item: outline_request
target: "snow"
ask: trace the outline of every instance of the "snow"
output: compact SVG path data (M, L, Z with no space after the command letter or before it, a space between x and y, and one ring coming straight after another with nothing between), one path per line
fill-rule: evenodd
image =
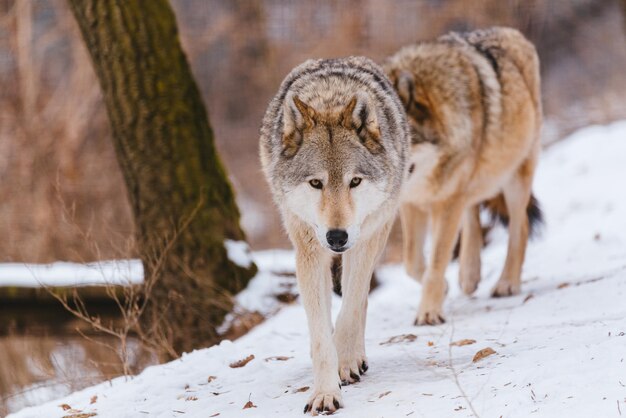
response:
M295 260L293 251L285 250L265 250L251 253L251 258L259 268L259 272L255 276L248 284L246 288L237 294L235 298L235 305L231 313L227 315L222 325L217 329L222 335L229 330L235 321L249 312L257 312L265 317L274 316L283 305L276 297L281 294L297 294L295 287Z
M0 263L0 287L7 286L33 287L50 286L77 286L100 285L119 285L138 284L143 282L143 267L140 260L113 260L85 264L64 262L58 262L47 264Z
M224 241L224 245L227 251L227 255L230 261L241 267L246 268L251 267L252 261L251 252L247 242L243 241L236 241L227 239Z
M626 122L584 129L544 152L537 174L535 192L543 207L547 222L542 234L528 248L521 296L492 300L488 292L496 281L504 261L506 234L496 233L490 246L483 252L483 280L475 296L469 298L460 294L456 281L458 266L453 263L446 273L451 286L445 307L448 323L435 327L412 326L419 302L420 285L407 277L399 265L384 265L377 271L381 284L370 296L366 340L370 369L360 382L342 389L345 408L334 414L339 417L470 417L530 417L618 417L626 412L626 201L624 183L626 176ZM12 414L11 418L58 417L69 415L58 406L65 403L86 413L93 412L99 417L214 417L300 417L312 387L308 334L303 308L297 303L283 309L242 338L188 354L171 363L150 367L136 377L115 379L49 403ZM292 252L263 253L258 262L261 272L291 270L294 262ZM497 353L473 363L475 353L490 346ZM244 299L267 291L269 278L259 280L256 285L266 290L239 295ZM251 354L256 357L242 368L232 368L228 365ZM477 340L473 345L450 346L451 342L463 339ZM334 296L333 311L336 316L341 300ZM249 400L256 407L242 409Z
M49 264L0 263L0 287L15 286L23 287L64 286L120 285L139 284L143 282L143 267L141 261L136 259L114 260L87 263L56 262ZM239 266L249 268L253 260L248 244L243 241L225 240L225 246L229 259ZM272 260L272 252L267 252L267 256L260 253L259 258L268 257Z

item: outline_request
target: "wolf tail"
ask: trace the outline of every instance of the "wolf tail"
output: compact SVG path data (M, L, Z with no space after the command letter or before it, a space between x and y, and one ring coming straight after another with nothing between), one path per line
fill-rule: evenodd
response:
M492 221L499 221L503 226L508 226L509 216L505 200L503 194L499 194L493 198L486 201L481 204L482 207L487 210L491 217ZM531 194L531 196L526 211L528 219L529 229L529 237L535 236L540 228L544 223L543 213L539 203L535 196Z
M480 204L481 208L486 210L489 214L491 220L490 224L481 226L483 247L488 245L487 237L497 221L506 227L509 221L509 216L505 200L503 194L499 194L488 200L484 201ZM535 237L540 228L544 223L543 213L539 203L535 196L532 193L526 210L529 226L529 238ZM453 250L453 259L458 259L460 252L460 234Z

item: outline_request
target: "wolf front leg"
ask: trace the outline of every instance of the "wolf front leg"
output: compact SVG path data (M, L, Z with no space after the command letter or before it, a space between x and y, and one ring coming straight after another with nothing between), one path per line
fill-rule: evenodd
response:
M442 310L443 301L447 292L447 284L444 277L446 268L451 259L453 247L458 234L461 218L464 208L464 200L458 196L445 201L434 204L431 211L433 238L433 247L429 265L424 274L422 296L415 325L436 325L445 322Z
M331 256L328 251L321 247L310 228L298 222L291 222L288 228L296 249L296 272L301 300L306 313L311 343L311 354L313 366L314 389L304 409L305 413L310 411L315 415L322 412L333 412L343 406L342 402L340 384L337 371L338 367L337 352L334 345L332 335L331 302L332 283L331 270Z
M402 203L400 210L400 215L402 227L403 245L403 260L407 274L419 282L421 282L425 267L424 256L423 252L428 223L428 214L416 206L410 203Z
M368 369L364 339L367 305L367 297L369 292L372 273L384 248L393 222L388 222L368 239L362 240L352 249L343 256L342 285L342 306L336 322L334 340L338 355L339 365L339 374L342 384L346 385L360 380L360 376Z

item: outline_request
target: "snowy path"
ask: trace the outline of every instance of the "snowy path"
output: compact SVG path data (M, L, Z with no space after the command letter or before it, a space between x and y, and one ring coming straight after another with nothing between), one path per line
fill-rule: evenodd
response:
M521 296L497 300L487 297L504 261L505 235L499 232L483 255L483 280L474 298L460 296L456 282L457 265L453 264L447 271L451 290L446 303L447 324L437 327L413 327L421 287L405 275L399 266L383 266L378 272L383 284L371 294L366 339L370 368L360 383L342 388L345 406L336 417L470 417L474 411L480 417L626 417L626 232L626 121L606 127L587 128L547 151L541 161L535 191L544 208L548 224L541 237L529 246ZM149 368L133 379L120 378L82 391L39 407L30 408L10 416L16 418L73 416L58 405L64 404L99 417L299 417L310 393L312 381L306 325L303 309L298 304L286 308L238 341L191 353L172 363ZM489 346L497 353L473 363L474 353ZM229 364L252 354L256 357L242 368L230 368ZM451 340L474 339L474 344L450 347ZM399 335L406 335L405 341L384 343ZM256 407L242 409L249 399ZM338 298L334 302L335 314L341 302Z

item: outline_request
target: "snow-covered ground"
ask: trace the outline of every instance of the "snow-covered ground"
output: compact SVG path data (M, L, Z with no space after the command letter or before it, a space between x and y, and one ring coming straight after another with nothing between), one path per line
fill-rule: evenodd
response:
M457 264L452 264L447 273L451 291L446 302L447 324L435 327L417 327L412 325L420 297L420 287L396 265L382 266L377 273L382 283L370 296L366 342L370 368L360 383L342 388L344 407L335 416L352 417L467 417L475 414L482 417L626 417L626 187L626 121L603 127L590 127L545 151L537 174L535 192L544 207L547 223L542 235L530 245L526 259L522 295L504 299L491 299L488 292L497 279L505 254L505 235L500 231L483 254L483 280L474 298L461 295L456 284ZM10 416L16 418L71 416L78 411L100 417L299 417L311 391L312 380L307 327L302 307L296 304L285 308L241 339L188 354L175 362L149 368L137 377L113 380L38 407L26 409ZM274 261L265 257L262 271L276 263L293 266L291 253L274 254ZM473 363L474 355L483 348L492 348L496 353ZM253 354L254 358L241 368L230 368L230 364ZM451 346L451 342L467 339L476 340L473 344ZM267 277L254 285L262 288L271 282ZM335 298L333 311L337 313L341 299ZM249 298L262 290L247 292Z
M47 264L0 263L0 287L7 286L31 287L54 286L78 286L101 285L119 285L138 284L143 282L143 267L140 260L111 260L85 264L65 262L58 262Z

